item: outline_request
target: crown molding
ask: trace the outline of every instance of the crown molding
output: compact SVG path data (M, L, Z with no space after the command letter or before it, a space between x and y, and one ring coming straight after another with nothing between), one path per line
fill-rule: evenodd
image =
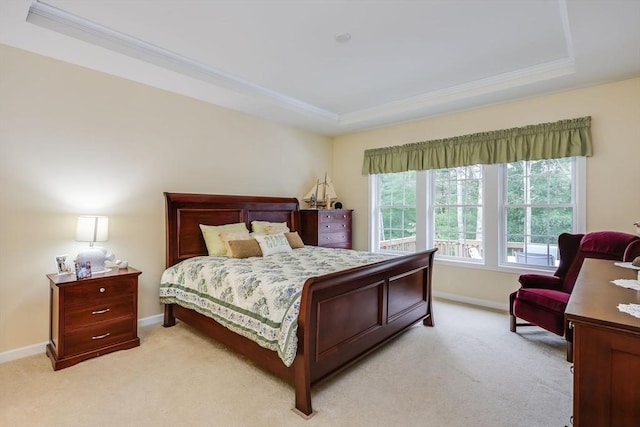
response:
M565 58L554 61L525 68L446 88L395 101L370 108L347 113L340 116L340 123L346 125L369 121L384 117L401 115L412 111L416 111L447 103L514 88L575 73L575 65L573 59Z
M339 122L339 115L295 98L280 93L232 75L224 71L147 42L132 36L119 32L42 2L36 1L30 7L27 15L26 22L114 51L193 78L227 88L243 94L268 99L286 107L305 112L318 117L335 122Z

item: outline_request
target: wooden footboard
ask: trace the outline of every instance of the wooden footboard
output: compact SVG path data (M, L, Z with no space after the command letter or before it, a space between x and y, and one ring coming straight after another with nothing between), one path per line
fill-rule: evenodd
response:
M398 335L421 319L425 325L433 326L431 298L431 280L434 249L427 251L324 276L309 279L305 284L302 296L298 330L298 353L294 363L295 373L296 409L307 415L312 413L310 386L348 366Z

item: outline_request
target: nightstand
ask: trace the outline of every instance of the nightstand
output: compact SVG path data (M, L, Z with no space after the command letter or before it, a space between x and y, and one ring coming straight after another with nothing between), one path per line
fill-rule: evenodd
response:
M352 245L352 210L342 209L308 209L304 210L300 210L301 234L301 238L305 244L326 247L351 249Z
M55 274L47 274L50 284L50 341L46 348L46 354L51 360L54 370L65 368L78 363L84 360L119 350L132 348L140 345L140 340L137 334L137 311L138 277L141 272L132 268L121 269L113 268L107 272L95 274L90 278L77 280L74 274L59 275Z

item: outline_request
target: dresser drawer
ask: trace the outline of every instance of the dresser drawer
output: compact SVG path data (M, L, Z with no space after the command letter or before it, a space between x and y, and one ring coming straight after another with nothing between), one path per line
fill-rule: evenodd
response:
M131 317L111 322L101 322L96 325L65 334L64 341L65 354L76 354L101 348L109 345L136 338L137 332L133 325L135 320Z
M345 232L329 233L322 233L318 238L318 245L328 247L341 247L345 244L350 244L351 240L350 231L343 231Z
M350 215L349 213L337 210L325 210L318 213L318 221L320 224L325 223L338 222L342 222L348 224L350 221Z
M319 224L318 229L318 233L321 234L343 232L350 230L350 225L346 222L325 222Z
M116 296L131 295L137 292L137 278L132 276L130 277L122 277L115 280L94 280L77 285L71 286L65 289L64 296L66 304L93 304L103 300L109 299Z
M89 304L71 307L65 311L64 322L66 331L70 331L100 322L105 322L124 317L130 317L134 310L135 299L131 295L129 296L107 299L103 302L95 304Z

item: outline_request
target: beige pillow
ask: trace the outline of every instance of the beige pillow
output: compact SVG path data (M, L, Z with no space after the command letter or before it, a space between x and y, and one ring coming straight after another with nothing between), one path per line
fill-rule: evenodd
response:
M257 234L276 234L289 232L290 230L286 222L279 223L275 222L259 221L251 221L252 231Z
M266 256L278 253L284 252L288 252L293 251L287 239L283 233L280 234L268 235L256 235L254 236L258 243L262 252L263 256Z
M301 238L298 233L299 232L289 232L284 234L288 241L292 249L303 248L304 244Z
M226 252L225 253L226 256L229 256L229 252L225 242L231 241L248 240L253 239L247 230L243 230L241 231L232 231L222 232L218 235L225 245Z
M258 243L255 239L252 238L248 240L231 240L224 242L227 249L227 255L232 258L262 257L262 252Z
M231 232L244 231L248 233L248 230L245 223L236 223L234 224L229 224L217 226L206 225L200 224L200 228L202 232L208 252L209 256L223 256L228 252L223 241L220 237L220 233L227 232Z

